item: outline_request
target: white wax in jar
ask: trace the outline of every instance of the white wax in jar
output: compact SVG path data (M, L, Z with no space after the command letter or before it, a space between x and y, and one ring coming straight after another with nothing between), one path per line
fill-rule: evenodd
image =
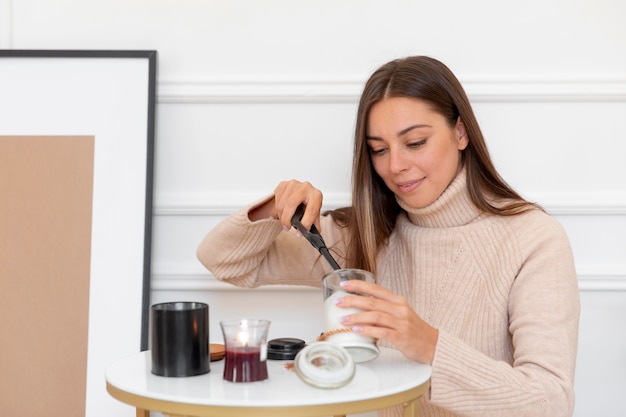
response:
M342 316L349 315L363 311L361 309L351 308L341 308L336 305L336 300L341 297L350 296L351 294L342 290L337 290L324 301L325 321L325 328L326 332L332 331L337 329L346 328L339 320ZM364 343L372 343L374 339L351 332L347 333L338 333L327 337L327 340L332 341L341 342L356 341Z
M326 332L345 327L341 323L339 319L343 316L359 312L361 310L341 308L336 305L337 299L350 295L347 291L338 290L326 299L324 303L325 315L325 326Z

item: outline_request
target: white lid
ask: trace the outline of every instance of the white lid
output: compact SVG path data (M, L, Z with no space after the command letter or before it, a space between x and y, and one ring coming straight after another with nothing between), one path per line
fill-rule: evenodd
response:
M355 372L355 364L353 359L346 349L338 345L328 342L316 342L307 346L297 354L294 364L296 372L301 379L310 385L321 388L338 388L343 386L350 382L354 376Z

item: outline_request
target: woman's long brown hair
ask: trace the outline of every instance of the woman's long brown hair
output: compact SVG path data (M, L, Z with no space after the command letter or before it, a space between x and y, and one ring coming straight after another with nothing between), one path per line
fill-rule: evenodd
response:
M467 185L473 203L485 212L505 216L516 215L538 206L525 200L504 181L494 167L483 136L466 94L460 83L448 67L436 59L424 56L415 56L389 62L374 72L366 83L359 103L356 122L352 174L352 206L331 211L336 222L349 231L346 257L347 267L364 269L376 274L376 257L382 245L386 243L395 225L396 219L401 210L394 196L374 170L366 141L367 125L370 110L374 104L385 98L394 97L407 97L422 100L430 104L434 110L444 116L450 127L454 127L459 117L463 122L470 143L462 153L462 161L467 171Z

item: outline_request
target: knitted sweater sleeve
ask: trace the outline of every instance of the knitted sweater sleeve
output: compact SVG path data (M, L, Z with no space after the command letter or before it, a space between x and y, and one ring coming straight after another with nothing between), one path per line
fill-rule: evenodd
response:
M285 233L280 222L274 219L266 219L252 222L248 216L249 210L271 198L267 198L243 208L229 216L211 229L201 242L197 250L197 256L201 263L218 279L237 286L250 288L266 285L304 285L320 287L322 277L330 268L315 248L304 237L297 237L294 230ZM321 228L328 247L335 251L339 235L330 216L322 216ZM341 260L336 253L337 261Z
M521 265L510 290L508 299L509 329L513 351L512 364L502 361L495 361L445 331L440 331L433 367L430 398L430 403L464 416L524 416L541 417L572 416L574 400L573 384L577 346L580 306L577 282L572 252L566 235L555 219L541 222L541 230L521 224L515 232L522 259Z

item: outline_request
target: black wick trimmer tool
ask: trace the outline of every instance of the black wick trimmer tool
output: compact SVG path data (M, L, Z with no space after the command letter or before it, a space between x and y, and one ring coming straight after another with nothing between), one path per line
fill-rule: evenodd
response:
M312 225L310 230L308 230L302 225L301 220L304 214L306 205L300 204L291 219L292 226L298 230L321 254L336 271L342 268L339 265L331 255L322 237L316 227Z

